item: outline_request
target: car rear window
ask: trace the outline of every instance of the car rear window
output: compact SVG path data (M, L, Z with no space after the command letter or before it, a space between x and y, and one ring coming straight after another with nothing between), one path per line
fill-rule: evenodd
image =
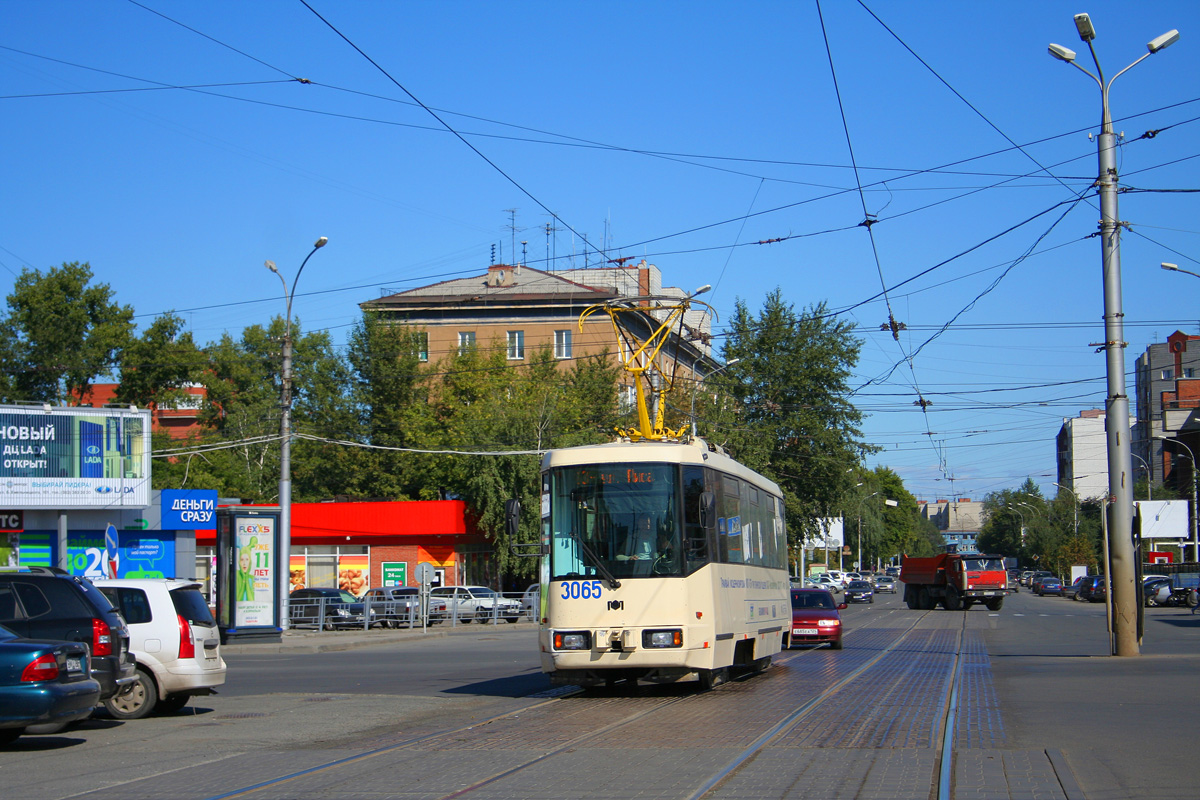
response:
M140 624L152 622L152 613L148 599L144 591L140 589L121 587L105 587L98 590L113 603L128 624Z
M70 619L88 617L92 617L96 614L84 601L68 582L61 579L54 579L43 581L34 581L14 580L12 586L28 619Z
M202 594L197 588L179 588L169 592L176 612L190 623L202 624L210 626L216 625L208 605Z

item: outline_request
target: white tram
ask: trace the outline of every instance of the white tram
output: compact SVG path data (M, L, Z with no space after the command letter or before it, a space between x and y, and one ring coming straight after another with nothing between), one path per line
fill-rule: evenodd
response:
M783 500L778 486L697 438L678 441L624 441L548 452L542 463L540 655L542 668L555 684L597 685L624 680L672 681L694 677L707 689L727 678L731 670L762 670L781 649L791 622Z

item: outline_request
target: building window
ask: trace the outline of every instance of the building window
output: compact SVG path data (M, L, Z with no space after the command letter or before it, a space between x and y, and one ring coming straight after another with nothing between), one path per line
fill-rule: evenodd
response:
M1168 368L1161 371L1161 380L1174 380L1174 371L1172 368Z
M427 362L429 356L428 333L423 331L413 333L414 348L418 357L421 362Z
M524 359L524 331L507 331L507 358L511 360Z
M1186 379L1190 379L1195 377L1195 372L1194 368L1182 368L1182 377Z
M561 359L568 359L572 357L572 330L557 330L554 332L555 338L555 357Z
M468 351L474 349L476 342L476 335L474 331L460 331L458 334L458 351L459 355L463 355Z

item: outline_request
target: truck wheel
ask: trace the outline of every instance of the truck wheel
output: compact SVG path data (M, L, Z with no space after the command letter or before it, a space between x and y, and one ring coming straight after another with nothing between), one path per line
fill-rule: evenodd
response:
M998 598L992 598L985 601L986 607L991 611L997 611L1001 610L1004 600L1003 596Z
M969 599L964 598L962 602L964 612L965 611L969 611L971 607L975 604L975 600Z
M947 590L944 600L944 606L947 611L956 611L960 610L962 605L961 598L956 588L951 585Z
M918 591L918 604L921 610L932 610L936 608L937 600L930 593L927 587L921 586Z
M904 600L907 606L911 610L918 610L919 606L918 598L914 587L910 586L906 586Z

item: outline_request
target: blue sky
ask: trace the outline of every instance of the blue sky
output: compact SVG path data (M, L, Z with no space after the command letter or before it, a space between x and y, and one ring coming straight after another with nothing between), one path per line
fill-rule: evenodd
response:
M168 0L6 3L0 42L0 150L7 187L0 199L0 288L7 294L20 270L84 260L145 323L175 309L202 343L282 313L281 283L261 265L271 258L290 281L318 235L331 241L305 268L294 307L305 329L327 329L343 343L364 299L485 269L494 247L508 261L524 239L530 266L584 264L582 236L611 257L646 257L676 286L714 285L708 298L725 322L739 297L755 310L776 286L798 309L823 301L859 326L864 345L854 380L867 438L919 498L977 497L1033 478L1053 495L1055 435L1064 417L1105 404L1102 299L1096 199L1072 202L1095 179L1100 93L1093 81L1045 52L1050 41L1070 47L1093 69L1071 17L1086 9L1095 23L1097 51L1108 78L1146 52L1145 43L1173 28L1182 39L1118 79L1111 94L1115 127L1127 135L1118 158L1123 188L1120 204L1128 362L1176 329L1200 334L1200 280L1159 269L1164 260L1199 272L1200 196L1176 191L1200 188L1200 2L912 2L357 2L308 1L327 23L298 0L185 3ZM907 326L898 342L879 328L890 312L878 295L885 285L893 317Z

